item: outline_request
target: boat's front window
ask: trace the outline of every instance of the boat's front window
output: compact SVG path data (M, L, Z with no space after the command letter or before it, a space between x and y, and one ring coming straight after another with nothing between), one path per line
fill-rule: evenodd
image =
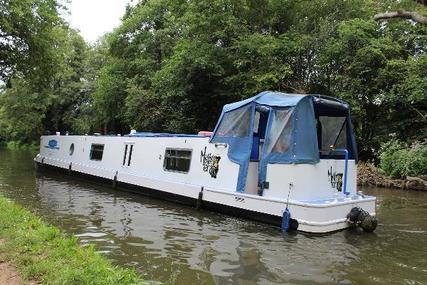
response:
M239 109L228 112L225 113L217 130L215 135L222 137L245 137L249 136L249 126L251 115L251 106L246 106L248 107L243 107Z
M319 140L319 148L322 154L327 154L333 149L338 149L347 148L347 134L346 117L339 117L319 116L317 123L318 132Z

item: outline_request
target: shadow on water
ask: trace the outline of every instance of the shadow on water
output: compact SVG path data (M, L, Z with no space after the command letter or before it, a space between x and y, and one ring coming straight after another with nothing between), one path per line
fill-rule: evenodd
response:
M192 208L139 195L115 190L107 185L100 185L51 172L35 174L31 152L0 150L0 192L41 216L47 221L59 227L68 233L78 236L82 244L95 244L98 251L113 260L115 264L136 268L146 280L155 280L170 284L309 284L317 283L362 284L422 284L427 282L426 238L427 224L427 193L421 193L365 188L364 192L378 196L378 213L380 224L374 235L352 230L343 231L328 235L318 236L296 233L283 235L278 228L202 210L198 211Z

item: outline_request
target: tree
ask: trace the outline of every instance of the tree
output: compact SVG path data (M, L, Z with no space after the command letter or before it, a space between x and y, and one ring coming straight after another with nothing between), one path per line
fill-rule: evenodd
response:
M323 55L326 62L337 61L335 76L331 77L333 94L350 102L353 108L353 114L361 155L363 159L373 158L377 152L381 143L393 137L406 140L412 140L421 138L427 134L425 116L427 112L427 97L426 91L427 77L422 69L425 65L426 55L426 38L419 36L420 31L416 26L403 22L397 22L381 28L373 21L357 19L340 23L338 37L330 40Z
M4 0L0 0L0 80L7 82L14 76L23 76L38 81L39 88L44 88L49 82L56 70L56 65L60 62L60 58L55 52L55 31L59 26L63 25L63 21L59 16L60 5L55 0L24 0L20 1Z
M0 137L4 137L8 140L13 140L26 143L30 143L38 136L42 133L43 129L42 122L45 117L44 113L46 112L45 104L39 99L42 97L40 93L36 92L32 86L22 79L15 79L11 84L13 87L6 89L0 98Z
M201 0L197 1L175 0L145 0L127 8L120 26L95 46L88 46L77 33L60 20L37 24L41 31L33 38L25 33L40 48L46 62L31 61L24 49L2 54L4 61L15 62L4 67L3 78L7 78L8 85L0 89L0 135L8 139L35 140L42 130L67 130L78 133L103 132L125 133L132 129L174 132L196 132L201 129L212 130L224 104L252 96L263 90L275 90L294 93L310 93L330 95L348 101L352 107L353 120L362 159L375 158L379 146L392 137L410 142L427 136L427 77L426 73L427 37L425 26L408 21L377 22L373 20L375 13L389 9L425 12L424 4L414 7L414 1L319 0L311 1L277 0ZM17 10L30 11L27 0L15 3L2 1L6 4L1 11ZM28 20L16 12L19 20L10 30L38 21L28 14ZM56 19L53 7L60 8L53 0L37 0L36 5L52 7L52 15L49 19ZM4 31L15 20L9 16L0 20L0 26ZM34 132L25 127L31 122L37 126ZM9 49L21 43L20 37Z
M52 0L25 1L10 1L2 0L0 4L0 12L2 16L0 20L0 63L0 77L6 84L0 92L0 136L9 140L17 140L25 142L30 142L36 139L44 130L69 130L80 106L85 99L85 69L82 65L86 55L87 46L81 36L75 31L69 28L59 15L60 4Z

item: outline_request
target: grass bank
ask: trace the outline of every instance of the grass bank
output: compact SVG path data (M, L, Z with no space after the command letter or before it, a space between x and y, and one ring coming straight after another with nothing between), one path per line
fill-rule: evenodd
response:
M6 261L15 265L24 277L29 280L35 280L44 284L146 284L135 271L114 266L105 258L95 252L94 247L81 247L77 238L65 236L58 228L46 225L42 220L26 210L5 198L0 196L0 239L7 241L0 246L0 260Z

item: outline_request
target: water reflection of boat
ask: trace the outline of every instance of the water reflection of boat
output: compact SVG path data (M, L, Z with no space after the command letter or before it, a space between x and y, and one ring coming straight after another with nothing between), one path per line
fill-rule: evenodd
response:
M319 233L335 231L348 227L347 216L351 209L359 207L371 215L375 215L375 197L357 194L356 177L357 150L350 119L350 106L345 102L325 96L288 94L266 91L251 98L224 106L220 119L212 134L206 132L196 135L145 133L133 132L125 136L78 136L58 135L41 137L40 153L34 158L38 165L50 166L111 181L114 186L126 186L145 194L158 196L274 224L297 228L301 231Z

